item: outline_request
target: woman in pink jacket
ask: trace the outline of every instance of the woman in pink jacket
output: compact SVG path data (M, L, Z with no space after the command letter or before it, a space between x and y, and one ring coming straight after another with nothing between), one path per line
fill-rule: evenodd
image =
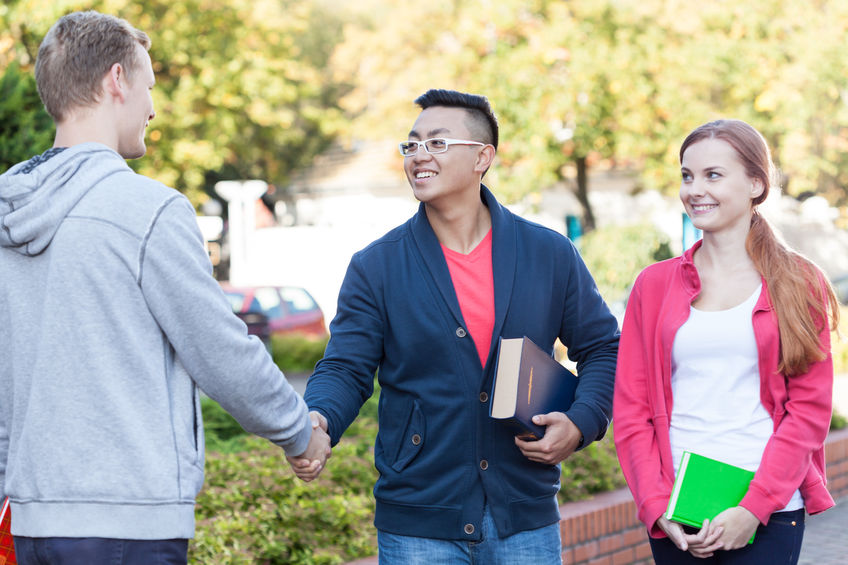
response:
M799 555L806 511L813 515L835 504L825 487L823 447L831 416L833 374L829 334L838 324L838 303L826 278L813 263L785 246L757 210L773 185L774 169L766 142L754 128L739 120L720 120L698 127L686 138L680 150L682 181L679 194L688 215L704 237L682 256L647 267L636 280L627 307L621 337L614 398L614 433L619 459L642 520L648 528L657 565L694 563L795 564ZM668 520L664 517L683 450L693 452L756 472L742 501L695 529ZM746 543L756 531L754 544Z

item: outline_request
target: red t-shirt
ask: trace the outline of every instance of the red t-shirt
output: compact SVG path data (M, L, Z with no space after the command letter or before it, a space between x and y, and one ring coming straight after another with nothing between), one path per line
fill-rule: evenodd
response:
M442 245L443 250L460 307L467 329L475 344L483 367L486 363L491 343L495 317L492 257L492 233L491 228L482 241L467 255L452 250Z

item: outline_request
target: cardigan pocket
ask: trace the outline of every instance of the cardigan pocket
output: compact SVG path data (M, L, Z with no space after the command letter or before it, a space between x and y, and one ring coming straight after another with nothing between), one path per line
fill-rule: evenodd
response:
M400 437L400 444L398 447L397 454L391 465L392 469L399 472L406 468L409 464L418 454L423 447L425 439L425 419L418 400L414 400L412 408L403 433Z

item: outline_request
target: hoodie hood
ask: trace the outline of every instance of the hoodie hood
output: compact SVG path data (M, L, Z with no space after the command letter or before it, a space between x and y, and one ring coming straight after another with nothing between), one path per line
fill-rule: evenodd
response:
M54 235L65 218L83 197L95 186L106 177L119 172L130 170L124 159L116 152L104 145L97 143L83 143L69 148L40 163L30 161L19 163L0 176L0 247L9 248L24 255L33 256L40 254L48 247Z

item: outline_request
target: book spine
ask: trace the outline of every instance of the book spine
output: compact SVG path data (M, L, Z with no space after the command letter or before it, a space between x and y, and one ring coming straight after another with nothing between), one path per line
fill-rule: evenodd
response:
M681 489L687 465L689 460L690 454L689 452L684 452L681 461L680 467L675 481L667 510L666 517L668 520L672 520Z

